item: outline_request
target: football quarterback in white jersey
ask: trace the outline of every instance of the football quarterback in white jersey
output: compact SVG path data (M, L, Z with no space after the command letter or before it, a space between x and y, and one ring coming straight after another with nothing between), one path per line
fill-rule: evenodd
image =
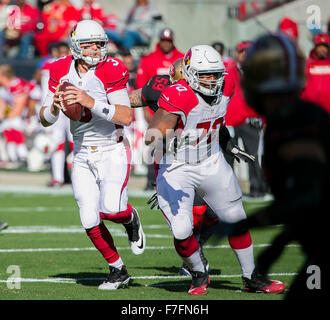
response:
M100 285L98 289L113 290L128 284L130 277L123 262L120 257L114 244L111 234L102 221L107 220L125 225L128 236L129 244L134 254L142 254L144 250L146 241L138 213L128 202L127 187L130 169L130 149L123 126L129 126L133 118L126 86L129 74L125 66L120 60L107 57L107 49L108 39L103 29L97 22L90 20L79 21L70 34L70 48L73 56L65 56L52 63L50 70L49 90L40 113L41 123L46 127L56 122L61 108L61 101L70 99L74 103L80 103L84 108L83 115L79 121L70 120L71 131L74 139L74 155L72 173L72 181L74 196L79 208L81 223L90 239L109 264L110 272L108 279ZM59 91L59 85L66 80L73 85L64 92Z
M193 204L196 191L218 216L221 221L232 222L247 218L242 203L242 193L236 177L232 169L225 159L219 143L219 128L225 125L224 120L228 104L235 91L233 80L226 72L221 58L217 51L208 45L197 45L186 52L184 59L184 78L167 87L162 93L158 101L159 108L151 120L145 140L146 144L152 144L164 154L159 159L159 167L156 181L159 206L172 232L176 251L192 271L192 283L188 292L191 295L201 295L207 293L207 287L210 281L207 269L207 261L193 233ZM229 237L229 242L235 253L241 266L244 285L246 290L269 292L277 292L284 289L275 282L267 279L261 279L255 270L252 241L248 230L239 237ZM249 279L248 285L244 279Z

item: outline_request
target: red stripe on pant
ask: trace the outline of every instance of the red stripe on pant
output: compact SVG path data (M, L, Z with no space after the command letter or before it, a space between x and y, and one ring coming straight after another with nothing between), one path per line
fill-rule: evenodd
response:
M113 263L118 260L119 256L117 252L117 250L114 244L113 239L109 231L103 223L102 221L98 226L86 230L86 232L89 238L90 238L94 245L103 256L108 263Z
M125 138L124 143L126 152L127 160L127 173L125 179L125 180L121 189L121 193L122 192L128 183L130 173L131 157L131 151L128 140L126 139Z
M64 149L65 143L63 143L65 142L61 143L58 145L56 150L55 151L55 152L60 151L64 151Z
M131 219L133 210L132 206L128 203L127 205L127 209L123 211L116 213L112 214L106 213L101 212L99 213L102 220L107 220L111 221L115 223L128 223ZM126 152L127 160L127 171L125 179L123 184L121 188L122 193L124 189L127 185L129 178L130 173L131 155L131 151L129 145L129 143L127 139L125 139L124 142Z
M133 209L132 207L128 202L127 206L127 210L112 214L106 213L101 212L99 213L102 220L107 220L111 221L115 223L127 223L131 220Z

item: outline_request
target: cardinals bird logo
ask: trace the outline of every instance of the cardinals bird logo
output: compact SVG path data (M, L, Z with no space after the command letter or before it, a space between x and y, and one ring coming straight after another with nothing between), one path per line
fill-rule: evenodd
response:
M75 35L76 31L77 25L75 25L72 30L71 32L71 36Z
M191 53L192 55L191 50L190 48L189 50L186 54L184 58L185 65L190 65L191 57Z

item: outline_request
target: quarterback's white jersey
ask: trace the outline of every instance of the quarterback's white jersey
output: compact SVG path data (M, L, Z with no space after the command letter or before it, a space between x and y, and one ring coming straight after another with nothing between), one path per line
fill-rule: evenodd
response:
M171 113L181 116L176 129L178 135L176 152L171 154L167 153L160 163L171 163L174 161L190 163L198 163L208 158L215 153L219 152L220 148L218 141L218 134L220 126L224 126L224 119L229 101L234 93L235 87L232 78L226 73L222 93L212 105L205 102L201 96L192 90L185 80L180 80L169 86L163 91L158 101L159 107Z
M66 56L53 62L50 69L50 76L48 84L49 91L43 106L49 106L52 102L55 91L58 84L66 81L83 90L90 96L95 99L95 103L124 104L129 106L129 99L126 90L126 85L129 74L127 68L120 60L112 58L108 58L94 67L90 68L87 73L78 73L75 65L75 61L72 56ZM106 120L92 113L89 108L84 108L83 115L80 121L70 121L70 125L75 145L75 150L79 150L81 146L92 146L111 145L123 140L124 134L122 127ZM116 92L123 91L124 103L122 99L118 101Z

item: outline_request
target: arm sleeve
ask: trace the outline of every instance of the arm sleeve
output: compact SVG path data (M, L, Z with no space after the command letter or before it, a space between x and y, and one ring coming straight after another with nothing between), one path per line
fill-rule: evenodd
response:
M118 104L127 106L131 107L129 97L127 91L127 89L122 89L120 90L114 91L107 94L108 99L110 103L111 104L113 105Z
M47 94L43 100L42 106L50 107L53 103L54 93L50 90L48 90Z

